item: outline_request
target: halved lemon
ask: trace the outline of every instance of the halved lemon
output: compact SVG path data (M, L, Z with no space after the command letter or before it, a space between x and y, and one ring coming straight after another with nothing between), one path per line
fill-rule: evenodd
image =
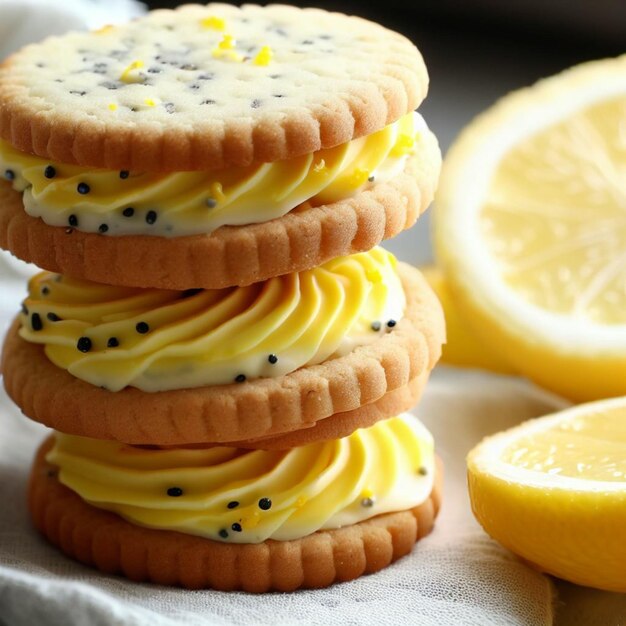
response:
M578 406L546 417L535 419L486 439L470 452L468 459L468 482L473 511L479 522L492 537L538 569L575 583L613 591L626 592L626 398L617 398Z
M515 373L513 369L498 353L493 351L484 341L479 340L465 321L459 311L451 292L445 275L439 267L433 265L419 268L421 272L437 296L442 306L446 323L446 342L443 347L440 363L464 367L485 369L500 373L508 374Z
M481 339L516 369L547 388L579 401L626 394L626 56L584 64L506 97L470 124L447 154L433 216L436 257L445 272L460 313Z

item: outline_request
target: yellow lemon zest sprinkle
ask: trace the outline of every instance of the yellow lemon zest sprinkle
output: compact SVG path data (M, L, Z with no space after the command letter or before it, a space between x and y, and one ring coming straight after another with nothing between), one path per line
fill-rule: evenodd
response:
M225 34L222 39L218 44L218 48L222 50L226 50L235 49L236 41L233 36L229 34Z
M229 34L225 34L220 42L219 42L217 47L213 49L212 54L214 58L225 58L239 62L243 60L243 56L235 51L236 41L233 36Z
M320 159L318 163L314 165L313 170L316 173L323 173L328 171L326 164L324 159Z
M202 27L204 28L221 31L225 30L226 26L226 20L222 18L215 16L211 16L206 18L205 18L200 21Z
M361 493L361 498L372 498L374 494L372 489L370 488L365 488Z
M366 271L366 276L369 281L374 282L380 282L383 280L383 276L380 270L373 268Z
M138 82L142 79L138 77L132 77L131 74L132 71L144 67L144 62L140 60L136 60L131 63L125 68L120 77L121 82L131 83Z
M366 182L369 177L370 173L368 170L361 168L356 168L352 176L353 180L355 186L360 186Z
M267 66L271 61L273 57L273 52L270 46L263 46L255 57L253 61L254 64L260 66Z
M156 103L154 99L150 98L146 98L144 101L144 102L147 106L152 107L156 106Z
M111 111L116 111L118 107L118 105L114 103L110 103L108 106L108 109Z
M258 511L254 511L251 517L247 517L242 520L242 524L245 528L250 529L255 528L259 524L260 518L260 514Z
M416 137L405 133L400 134L396 143L394 147L391 152L392 156L401 156L409 152L413 147L415 143Z
M225 198L225 194L223 192L223 188L220 182L215 182L210 185L210 190L212 197L222 202Z

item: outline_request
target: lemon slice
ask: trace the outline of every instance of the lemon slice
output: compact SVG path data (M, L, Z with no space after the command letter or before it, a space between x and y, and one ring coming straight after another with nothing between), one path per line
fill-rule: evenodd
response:
M442 306L446 322L446 342L443 347L440 363L464 367L485 369L498 373L510 374L515 372L506 361L482 341L477 338L459 312L449 288L448 282L442 270L435 266L419 267L421 272L437 296Z
M433 214L436 257L444 269L460 311L479 336L522 373L550 389L579 401L626 394L626 56L582 65L508 96L470 124L448 153Z
M613 591L626 592L626 398L618 398L578 406L549 416L525 422L519 426L486 439L470 452L468 459L469 492L474 514L486 531L495 539L538 569L575 583Z

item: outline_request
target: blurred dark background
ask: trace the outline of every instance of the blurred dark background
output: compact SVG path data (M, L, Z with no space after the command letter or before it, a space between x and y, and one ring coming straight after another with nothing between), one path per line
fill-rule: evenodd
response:
M424 56L431 78L429 94L420 111L438 138L444 152L458 133L474 116L511 90L531 84L537 80L584 61L626 53L626 0L379 0L375 3L349 0L295 0L287 3L302 6L316 6L369 18L404 34L416 44ZM428 240L428 213L412 230L389 242L388 246L408 260L419 263L427 262L431 255ZM158 0L145 2L152 8L176 6L179 2Z
M297 0L286 3L302 6L315 6L362 16L401 32L415 42L423 54L431 76L430 96L421 109L440 139L443 148L447 147L462 125L500 96L511 90L586 60L626 53L626 0L379 0L375 3L350 0ZM144 1L150 8L173 7L181 2L162 0Z

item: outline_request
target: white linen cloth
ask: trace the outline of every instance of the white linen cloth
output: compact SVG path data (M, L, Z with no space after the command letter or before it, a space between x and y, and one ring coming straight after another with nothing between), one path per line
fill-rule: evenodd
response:
M0 60L25 44L41 40L47 36L61 34L70 30L94 29L109 23L117 23L124 22L141 14L144 10L144 5L134 0L0 0Z

